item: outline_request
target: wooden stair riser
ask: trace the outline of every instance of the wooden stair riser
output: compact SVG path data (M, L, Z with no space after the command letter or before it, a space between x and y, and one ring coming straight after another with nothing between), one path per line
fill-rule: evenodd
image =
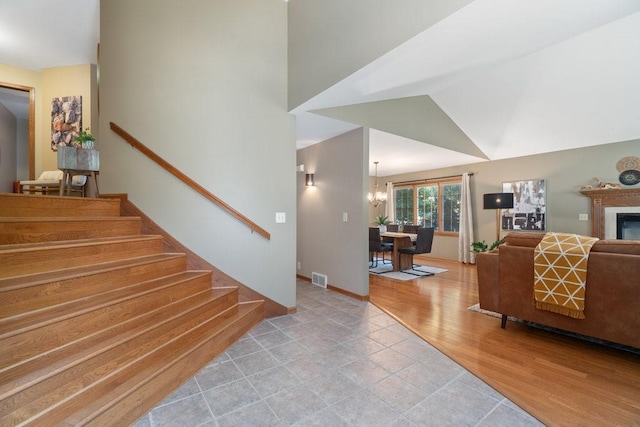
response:
M0 216L0 245L10 244L68 240L74 240L107 237L140 235L141 219L132 217L126 218L115 217L95 218L62 218L58 220L53 220L45 218L36 218L32 219L22 218L17 219L9 218L3 220Z
M113 375L85 389L72 398L67 400L52 410L41 414L32 421L44 421L69 425L103 425L115 424L124 423L123 414L129 412L131 406L136 406L133 412L141 415L146 408L141 408L139 404L132 405L129 399L140 399L138 393L143 391L154 396L156 400L146 399L141 405L155 404L168 394L167 389L163 382L167 381L164 376L169 376L170 391L176 388L176 376L181 378L180 384L190 377L228 347L232 336L236 335L240 329L245 333L263 317L263 304L254 302L252 306L243 307L240 313L237 307L222 314L225 323L216 327L204 324L158 349L146 357L135 362ZM118 401L127 398L122 404ZM119 397L114 400L111 396ZM93 402L87 405L87 401Z
M162 239L158 236L145 236L145 237L114 240L102 239L91 240L76 244L71 244L67 242L63 245L51 245L44 247L28 245L24 249L17 247L22 245L7 245L4 250L0 246L0 263L3 267L0 271L0 278L74 267L79 266L160 253L162 252Z
M120 219L121 199L89 199L53 196L0 194L0 360L0 425L122 425L132 423L164 398L264 318L264 301L238 304L239 288L218 287L234 281L216 271L214 280L211 272L186 271L186 268L211 268L192 264L193 259L163 252L182 252L171 239L164 241L160 236L140 236L141 229L150 230L148 220L141 224L140 216Z
M0 368L11 365L20 360L31 358L38 354L72 342L100 330L135 317L149 311L166 305L172 302L189 297L193 293L197 293L210 288L210 277L204 276L185 282L170 282L160 289L130 298L101 308L75 315L69 313L60 315L61 320L56 321L12 335L0 340Z
M133 259L129 265L118 265L118 267L104 270L97 270L93 273L81 275L79 273L74 276L49 282L40 282L30 286L26 284L22 286L13 285L13 289L3 291L0 280L0 296L5 306L0 314L1 318L9 318L15 316L23 315L47 308L57 309L58 305L72 302L78 299L128 286L135 283L148 281L160 277L174 274L186 270L186 256L182 254L169 254L161 256L144 257L137 259ZM147 263L146 258L151 258Z
M196 294L190 297L156 309L83 338L13 366L0 372L0 400L37 382L46 379L100 353L95 349L106 350L119 346L128 341L146 333L156 325L165 323L176 315L172 313L185 313L212 305L217 312L221 312L237 304L237 289L229 288L216 288Z
M9 416L13 411L17 411L23 416L36 414L49 406L53 402L63 399L108 376L121 367L132 363L143 358L172 340L177 340L191 330L197 328L201 325L208 322L210 328L218 326L224 322L225 318L220 315L234 306L237 302L237 296L235 301L231 298L226 298L223 304L212 299L208 302L197 307L190 311L177 313L158 325L150 325L149 330L126 341L117 346L103 350L96 349L93 357L62 371L19 392L3 398L0 402L0 418Z
M46 327L62 320L74 318L91 311L117 305L122 302L150 294L159 290L165 290L172 286L193 281L199 278L208 279L210 272L183 271L169 276L164 276L144 282L140 282L116 289L76 300L54 307L50 310L40 310L22 316L18 316L0 321L0 338L6 338L14 334L24 333L42 327ZM211 289L204 282L201 290Z
M0 217L85 217L108 216L120 216L120 200L103 198L95 199L89 199L69 197L30 195L0 193Z

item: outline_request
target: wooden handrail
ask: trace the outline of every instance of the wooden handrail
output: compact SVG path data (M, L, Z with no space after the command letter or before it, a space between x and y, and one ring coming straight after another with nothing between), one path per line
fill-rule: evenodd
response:
M133 147L137 149L199 194L214 203L251 229L259 234L270 241L270 233L265 230L229 205L211 193L151 150L131 135L116 124L110 121L110 128L117 134Z

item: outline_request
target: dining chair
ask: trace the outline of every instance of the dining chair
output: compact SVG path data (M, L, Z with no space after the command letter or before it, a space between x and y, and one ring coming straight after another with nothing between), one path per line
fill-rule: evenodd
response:
M403 228L403 232L406 233L413 234L417 234L419 227L418 225L404 225Z
M404 248L399 248L398 251L401 257L404 254L411 256L411 269L417 271L414 267L413 259L414 255L426 253L430 253L431 252L434 234L434 228L430 227L431 228L421 228L417 229L417 235L416 242L415 246L408 247ZM414 274L413 272L408 274Z
M399 230L399 226L396 224L389 224L385 227L387 227L386 231L389 232L398 232ZM393 238L389 237L384 237L383 235L382 239L383 243L393 243Z
M378 253L382 253L382 258L384 264L385 262L384 253L393 251L393 243L383 243L381 239L380 230L378 227L369 227L369 243L370 263L370 267L374 268L378 266L378 259L376 255Z

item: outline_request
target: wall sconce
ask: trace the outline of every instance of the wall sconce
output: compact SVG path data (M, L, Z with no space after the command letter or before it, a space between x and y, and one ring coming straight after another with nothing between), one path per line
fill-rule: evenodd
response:
M314 186L314 174L312 173L307 173L306 175L305 182L305 186L309 187L310 186Z
M514 207L514 200L513 193L489 193L484 195L484 209L496 209L496 241L500 241L500 209L508 209Z

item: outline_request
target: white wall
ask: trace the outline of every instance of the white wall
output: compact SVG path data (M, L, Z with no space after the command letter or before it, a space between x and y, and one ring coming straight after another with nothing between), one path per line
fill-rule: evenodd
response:
M280 0L188 0L177 2L173 0L112 0L101 3L100 106L101 193L126 192L134 203L181 242L211 263L243 283L288 308L295 306L295 253L296 237L294 120L287 112L287 3ZM116 123L174 166L271 233L271 240L266 240L191 190L131 147L109 130L109 122ZM275 212L286 212L286 224L275 224Z
M298 211L297 260L302 264L298 273L310 279L312 272L328 275L328 284L365 297L369 293L367 264L368 258L368 224L366 196L368 181L368 131L361 128L297 151L297 164L304 164L305 173L314 173L315 187L305 187L303 173L299 174L297 181L298 195ZM347 222L343 221L343 213L347 213Z

